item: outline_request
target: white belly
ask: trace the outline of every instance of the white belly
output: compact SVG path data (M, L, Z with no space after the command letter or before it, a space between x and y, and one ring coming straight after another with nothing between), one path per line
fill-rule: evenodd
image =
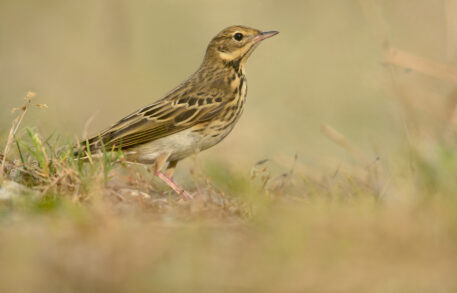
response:
M157 140L139 146L125 151L124 153L129 161L147 164L152 164L161 155L165 154L169 155L168 161L181 160L195 153L209 148L218 143L230 133L234 125L217 134L217 136L205 135L195 132L190 128Z
M189 129L156 140L152 142L141 145L125 152L127 159L141 163L149 164L154 162L158 156L165 154L170 155L169 160L180 160L194 153L198 150L199 142L201 138L199 134L194 133Z

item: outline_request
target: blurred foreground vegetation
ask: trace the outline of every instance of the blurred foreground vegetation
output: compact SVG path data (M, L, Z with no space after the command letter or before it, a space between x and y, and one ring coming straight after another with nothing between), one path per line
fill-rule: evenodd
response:
M457 1L285 1L255 1L220 4L202 0L190 5L180 1L82 1L79 5L48 0L44 1L0 1L0 53L2 86L0 90L1 179L0 192L0 292L414 292L457 292L457 95ZM197 196L195 200L185 202L154 178L147 166L129 165L119 152L84 162L70 153L75 137L95 130L157 97L197 66L208 39L220 29L235 22L282 31L276 42L265 43L254 53L248 65L250 85L248 111L228 139L209 151L192 157L179 166L177 180ZM27 94L24 107L22 97L29 89L38 92Z

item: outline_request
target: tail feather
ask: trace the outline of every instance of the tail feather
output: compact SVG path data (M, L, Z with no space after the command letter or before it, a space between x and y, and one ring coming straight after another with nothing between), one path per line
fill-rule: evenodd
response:
M90 154L88 153L93 154L98 153L104 151L105 148L109 138L107 137L94 137L85 140L81 140L78 144L73 147L73 154L75 157L79 157L83 158L88 156Z

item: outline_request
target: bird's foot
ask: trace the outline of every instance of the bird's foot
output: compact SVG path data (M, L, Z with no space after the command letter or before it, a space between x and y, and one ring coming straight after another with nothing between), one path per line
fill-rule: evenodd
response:
M172 178L169 177L162 172L161 171L157 171L156 170L155 175L159 178L169 186L179 195L185 200L189 200L193 199L193 196L188 192L174 182Z

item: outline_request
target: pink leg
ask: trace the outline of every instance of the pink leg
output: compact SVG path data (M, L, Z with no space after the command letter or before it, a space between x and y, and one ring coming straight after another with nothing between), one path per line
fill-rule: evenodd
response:
M188 200L193 199L192 195L179 186L170 178L160 171L156 171L155 174L158 177L169 186L185 200Z

